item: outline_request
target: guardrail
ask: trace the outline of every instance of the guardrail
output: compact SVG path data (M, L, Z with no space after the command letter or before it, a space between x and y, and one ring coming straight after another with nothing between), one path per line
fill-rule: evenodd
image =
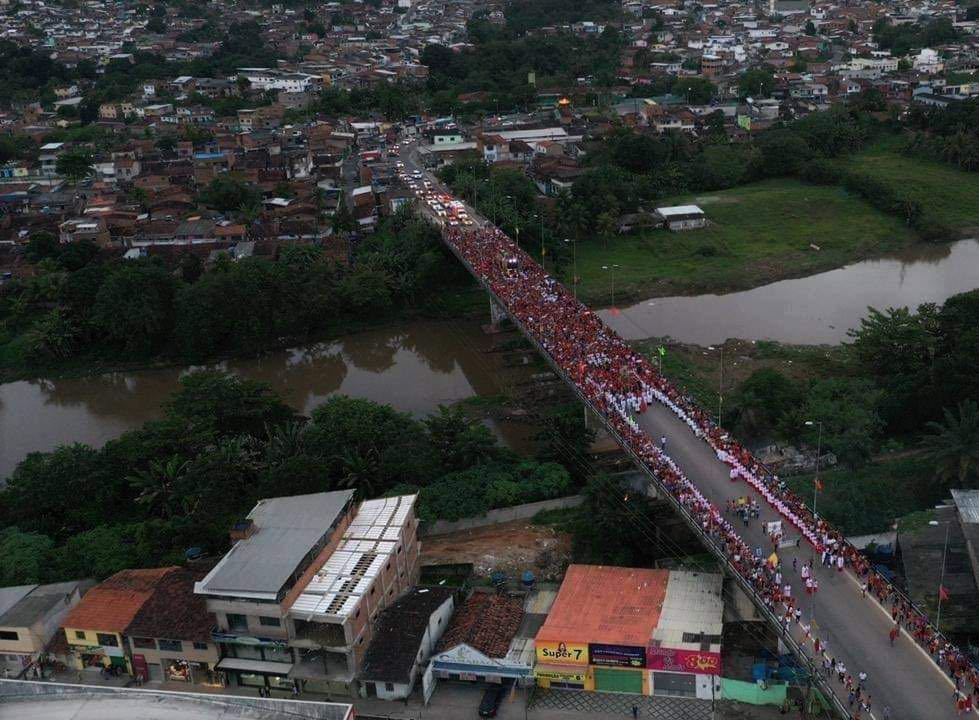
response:
M764 603L748 580L740 573L714 538L708 535L689 511L658 477L645 461L641 459L608 421L607 415L598 409L537 340L533 333L529 332L522 322L510 314L510 319L582 402L600 419L606 430L632 459L691 528L705 546L715 555L722 565L756 606L762 616L775 626L781 639L806 666L811 680L831 702L840 716L848 720L853 717L823 675L817 671L812 659L786 629L774 613ZM442 238L452 253L477 280L494 302L506 309L506 304L481 277L457 248L448 239Z

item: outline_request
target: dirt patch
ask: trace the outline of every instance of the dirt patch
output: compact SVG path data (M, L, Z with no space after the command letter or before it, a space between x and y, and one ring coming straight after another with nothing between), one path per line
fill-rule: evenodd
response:
M557 580L562 576L571 558L571 535L547 526L532 525L526 521L518 521L426 538L422 542L421 564L473 563L475 575L488 578L494 571L502 571L512 577L519 577L524 570L532 570L539 580Z
M698 205L711 204L731 204L740 202L740 198L729 196L705 195L707 196L696 196L694 199Z

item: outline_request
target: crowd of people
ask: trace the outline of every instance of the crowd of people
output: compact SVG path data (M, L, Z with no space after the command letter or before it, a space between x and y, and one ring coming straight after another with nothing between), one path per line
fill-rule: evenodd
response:
M506 312L541 347L598 412L602 413L622 444L655 475L712 543L721 549L736 572L753 587L764 604L788 629L795 622L805 643L812 646L816 657L825 656L827 646L804 625L787 585L782 585L779 565L751 550L724 515L690 482L665 451L665 437L658 447L635 419L654 401L665 405L717 454L718 459L730 467L732 481L742 480L755 489L774 510L806 539L826 564L828 557L839 571L851 566L861 581L874 590L900 597L885 579L873 571L864 557L832 525L814 515L802 500L759 463L746 448L715 424L711 416L678 389L580 302L497 227L468 230L445 228L445 240L503 305ZM932 650L933 657L954 676L970 666L965 656L934 632L925 617L907 608L903 616L914 618L914 637ZM809 594L819 589L811 573L801 581ZM745 525L750 513L757 518L757 505L738 512Z

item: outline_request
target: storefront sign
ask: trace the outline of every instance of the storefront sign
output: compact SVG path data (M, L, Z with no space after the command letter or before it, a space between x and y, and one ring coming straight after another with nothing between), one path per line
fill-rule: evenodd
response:
M572 669L563 670L557 669L547 669L537 666L534 673L535 677L539 679L547 679L558 682L567 682L584 684L586 677L585 671L579 671Z
M657 647L648 647L646 654L646 668L654 670L694 673L698 674L720 675L721 656L717 653Z
M588 645L580 643L559 643L535 642L537 661L542 663L582 665L587 665L589 661Z
M589 650L590 664L600 666L645 668L645 648L641 647L598 644L589 644Z

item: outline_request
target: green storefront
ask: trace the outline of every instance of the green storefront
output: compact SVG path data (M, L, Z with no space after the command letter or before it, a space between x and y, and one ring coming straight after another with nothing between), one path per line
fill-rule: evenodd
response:
M594 682L596 691L632 693L643 694L643 671L602 667L594 667Z

